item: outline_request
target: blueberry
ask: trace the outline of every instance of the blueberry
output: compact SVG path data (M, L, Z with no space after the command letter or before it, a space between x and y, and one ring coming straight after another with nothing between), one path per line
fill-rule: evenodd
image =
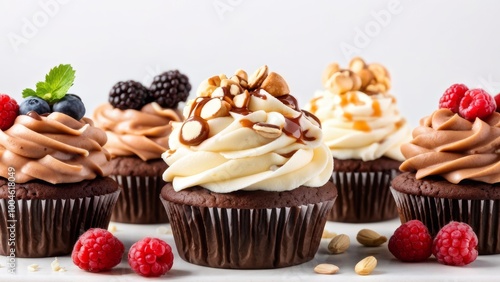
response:
M84 105L79 96L72 94L66 94L63 98L54 104L52 108L53 112L60 112L70 116L75 119L80 120L85 114L86 110Z
M29 112L31 111L35 111L36 112L40 115L51 112L49 104L44 100L40 98L32 96L30 96L23 101L20 106L19 109L20 114L25 115Z

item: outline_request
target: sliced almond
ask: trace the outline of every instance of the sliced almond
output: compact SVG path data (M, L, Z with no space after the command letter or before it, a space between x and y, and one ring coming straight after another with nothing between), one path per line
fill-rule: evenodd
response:
M275 139L281 136L282 132L282 131L278 126L270 124L258 123L257 123L253 125L253 129L260 135L266 138Z
M333 274L338 273L339 269L338 265L337 267L336 265L323 263L318 265L314 268L314 272L318 273L319 274Z
M246 89L243 93L236 95L233 98L234 106L237 108L247 108L250 100L250 95L248 91Z
M362 58L358 57L353 57L355 58L352 58L349 64L349 69L356 73L367 67L365 66L367 66L365 62Z
M212 119L218 117L220 117L227 116L229 112L227 107L224 105L222 100L218 98L211 98L209 101L204 104L200 114L201 118L206 119L204 120Z
M326 86L327 81L331 78L333 74L340 71L340 67L338 63L330 63L323 72L322 77L322 84Z
M386 242L387 242L387 238L372 230L368 229L361 229L357 234L356 238L359 243L365 246L370 247L377 247L381 245Z
M248 74L246 73L247 72L241 69L238 69L235 73L235 75L246 81L248 81Z
M229 91L232 95L236 95L239 94L243 92L243 88L238 84L240 83L233 81L235 80L227 79L223 79L221 82L221 87L225 87L229 89Z
M288 85L285 80L282 76L274 72L271 72L265 79L262 83L260 87L270 94L276 97L278 97L284 95L291 93L290 92Z
M350 237L344 234L340 234L336 236L330 241L330 242L328 246L328 251L333 254L337 254L345 252L349 247L350 245Z
M194 146L198 145L205 140L208 135L209 130L208 125L205 121L200 118L193 118L186 120L183 124L181 128L181 135L180 141L184 144Z
M371 274L377 265L377 260L376 258L372 256L368 256L360 261L355 265L355 272L360 275L367 275Z
M248 80L248 88L251 89L255 89L259 87L268 75L268 69L267 65L264 65L261 67L250 76Z
M220 86L221 80L219 76L213 76L203 81L199 86L197 90L197 96L200 97L210 97L213 91Z

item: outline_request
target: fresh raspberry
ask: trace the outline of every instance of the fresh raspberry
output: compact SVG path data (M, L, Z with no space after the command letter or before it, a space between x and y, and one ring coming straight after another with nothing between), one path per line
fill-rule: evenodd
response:
M478 254L477 248L478 240L476 235L473 230L467 223L452 221L443 227L436 236L433 243L433 253L439 263L450 265L461 266L469 264L477 258Z
M128 262L132 269L138 274L147 277L157 277L162 275L169 271L172 267L174 258L171 247L165 242L159 239L147 237L132 245L128 253Z
M93 228L83 233L75 244L72 254L72 259L75 265L84 270L92 272L98 272L108 270L119 264L124 253L124 247L123 243L107 230L98 228Z
M12 98L6 94L0 94L0 130L6 130L9 128L13 125L14 121L18 115L19 107L16 101Z
M470 121L473 121L477 118L483 119L493 113L497 108L495 100L492 96L482 89L471 89L466 92L460 103L459 110L459 114L464 118Z
M451 110L452 112L457 113L459 112L459 108L460 102L462 99L465 93L469 90L467 86L463 84L453 84L447 89L446 90L442 96L439 101L439 108L446 108Z
M500 112L500 93L495 96L494 97L497 107L496 110L498 112Z
M416 262L423 261L429 258L432 253L432 238L426 226L420 220L412 220L403 224L395 230L394 234L391 237L388 244L389 251L399 260L407 262Z

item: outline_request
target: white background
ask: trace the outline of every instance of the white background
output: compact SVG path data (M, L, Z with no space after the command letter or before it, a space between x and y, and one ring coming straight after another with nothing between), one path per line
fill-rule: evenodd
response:
M76 70L76 81L70 91L81 96L86 104L88 117L99 103L106 102L109 90L117 81L131 79L137 80L149 85L153 76L165 70L178 69L190 76L193 87L191 98L202 79L221 73L231 74L239 67L251 72L266 63L271 70L282 74L288 82L292 92L303 107L316 90L321 89L321 73L330 62L339 61L344 67L352 56L360 55L370 62L383 63L391 73L393 84L392 92L398 99L401 111L415 127L419 119L436 109L440 95L452 83L461 82L473 87L481 86L493 94L500 92L500 1L404 1L392 0L342 1L192 0L99 1L57 0L24 1L12 0L0 0L0 93L7 93L21 101L21 91L41 80L50 68L61 63L71 63Z

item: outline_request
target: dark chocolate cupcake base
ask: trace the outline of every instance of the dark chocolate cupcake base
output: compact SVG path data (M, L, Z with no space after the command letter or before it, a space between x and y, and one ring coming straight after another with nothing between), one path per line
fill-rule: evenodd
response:
M181 258L191 263L199 265L220 268L251 269L278 268L300 264L310 260L315 256L326 221L326 216L333 205L336 195L336 188L330 183L320 188L301 187L288 192L242 191L224 194L214 193L200 187L189 188L176 193L169 182L162 190L161 198L169 217L176 245Z
M433 237L445 225L451 221L458 221L467 223L472 227L478 237L478 251L480 255L495 254L500 254L500 185L483 183L472 181L464 181L457 185L440 178L428 178L417 180L414 173L404 173L393 179L391 190L398 208L400 219L402 223L415 219L422 221L426 225Z
M136 157L117 157L110 161L113 170L110 176L118 182L122 191L119 197L112 214L111 220L115 222L137 224L149 224L168 223L168 218L164 208L158 196L162 188L167 183L162 180L162 175L168 166L162 159L151 160L146 162Z
M2 240L0 244L0 255L9 256L13 248L16 257L30 257L28 258L58 256L70 254L76 241L80 235L90 228L102 228L107 229L110 219L112 209L119 195L118 185L113 179L105 177L93 180L83 181L79 183L51 185L47 183L35 181L22 184L16 184L16 199L8 199L8 185L6 179L0 179L0 232ZM12 237L11 241L6 239Z
M391 180L399 173L398 169L401 162L386 158L381 158L373 161L365 161L354 159L342 160L334 159L334 170L332 174L332 181L336 186L338 190L338 198L334 206L328 216L328 220L333 221L353 223L362 223L383 221L396 218L398 214L397 209L389 188Z

